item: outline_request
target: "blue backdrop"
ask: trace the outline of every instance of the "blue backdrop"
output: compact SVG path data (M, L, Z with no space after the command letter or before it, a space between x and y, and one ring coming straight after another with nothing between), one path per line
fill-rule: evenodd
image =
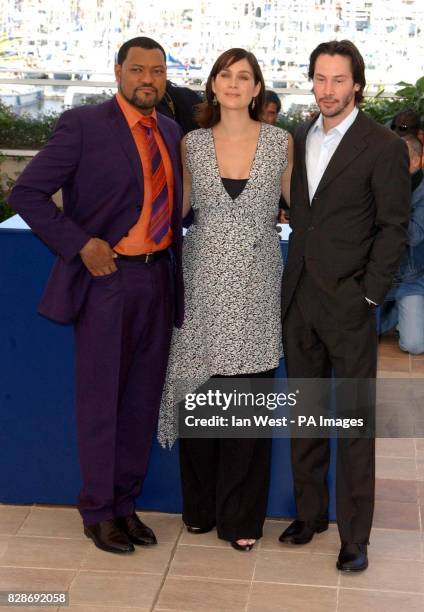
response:
M1 503L28 503L75 504L80 486L73 403L73 382L74 376L72 327L53 323L37 314L37 307L53 261L53 255L43 243L28 230L0 228L0 499ZM179 479L178 453L176 447L171 451L164 450L154 441L148 474L138 506L168 512L181 512L181 497ZM273 442L272 476L268 510L269 516L293 516L295 512L292 490L289 443L288 439L280 439ZM331 518L335 516L334 497L332 493ZM330 473L330 486L334 484L334 465ZM280 375L284 375L284 363L280 367ZM283 255L287 244L282 243Z

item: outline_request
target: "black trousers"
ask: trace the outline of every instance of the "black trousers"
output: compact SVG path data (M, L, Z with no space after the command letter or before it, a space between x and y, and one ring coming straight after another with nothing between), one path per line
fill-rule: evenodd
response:
M203 527L216 524L218 537L230 541L241 539L257 539L261 537L266 514L269 485L272 439L250 438L192 439L180 439L180 463L183 498L183 520L186 525ZM270 378L274 376L275 370L265 372L236 376L233 378Z
M361 300L359 293L350 305L349 318L341 319L331 308L331 296L326 295L304 270L283 325L283 338L288 378L327 378L333 374L336 378L357 379L368 379L369 389L361 388L361 393L367 395L368 413L374 420L375 412L374 380L376 375L377 349L377 336L374 310ZM375 442L373 438L338 438L337 445L336 488L337 522L341 541L345 543L367 543L371 531L374 503L375 473ZM295 496L299 520L327 519L329 498L327 483L330 455L330 440L326 438L293 438L291 442L292 464ZM359 395L352 400L358 402L358 411L361 411Z

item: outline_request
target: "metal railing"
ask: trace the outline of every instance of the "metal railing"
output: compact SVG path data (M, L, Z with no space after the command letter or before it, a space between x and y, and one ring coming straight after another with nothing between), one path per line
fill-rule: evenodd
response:
M71 78L56 79L48 78L30 78L2 77L2 73L18 72L23 75L28 74L43 73L43 70L32 69L32 70L27 69L23 70L0 67L0 84L19 85L51 86L72 87L105 88L116 88L116 81L103 80L99 81L94 81L90 79L84 79L72 78L72 75L83 73L87 76L98 73L91 71L78 71L48 70L48 74L69 74ZM375 82L369 82L366 87L365 96L372 97L383 89L382 97L392 97L395 93L398 87L396 83L389 83L383 84ZM311 89L299 89L292 87L272 87L273 91L280 95L311 95ZM188 79L187 83L175 83L178 85L185 86L196 91L204 91L204 85L191 84ZM274 80L286 81L287 78L280 77Z

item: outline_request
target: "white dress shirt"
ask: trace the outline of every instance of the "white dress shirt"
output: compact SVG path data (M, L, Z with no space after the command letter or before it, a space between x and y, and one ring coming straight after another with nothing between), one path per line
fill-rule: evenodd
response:
M330 160L337 148L346 132L356 119L358 113L358 109L356 106L349 115L340 123L326 133L324 131L322 113L318 118L309 131L306 142L306 166L308 182L309 198L311 203L313 197Z

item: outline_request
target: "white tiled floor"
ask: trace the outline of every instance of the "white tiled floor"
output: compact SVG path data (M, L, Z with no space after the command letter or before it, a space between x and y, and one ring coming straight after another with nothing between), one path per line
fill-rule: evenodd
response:
M326 533L315 536L311 544L300 548L280 545L278 537L288 521L266 521L264 536L251 553L240 553L216 538L216 532L195 537L184 530L179 516L156 513L143 513L143 520L154 529L160 543L155 547L138 547L134 554L125 557L100 552L83 535L79 515L74 508L0 506L0 590L69 590L71 605L67 610L78 612L135 612L139 611L176 612L272 612L419 612L424 612L424 444L422 439L386 440L377 441L377 476L375 521L369 550L370 568L360 575L340 575L335 566L339 545L337 529L333 524ZM424 377L424 360L400 353L393 335L383 339L380 349L379 377ZM26 608L40 612L45 608Z

